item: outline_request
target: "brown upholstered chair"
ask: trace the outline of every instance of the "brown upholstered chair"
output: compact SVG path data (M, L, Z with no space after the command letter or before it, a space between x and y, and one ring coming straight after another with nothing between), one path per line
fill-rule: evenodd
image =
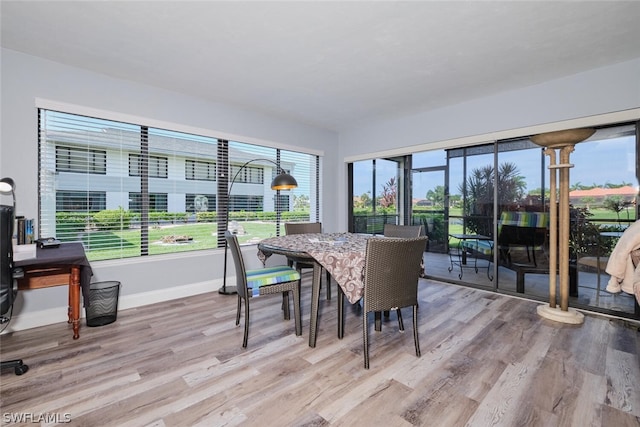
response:
M427 240L425 235L417 238L375 239L369 239L367 243L364 272L363 323L364 368L369 369L368 332L368 313L396 310L398 314L399 331L405 331L401 313L401 308L411 306L413 310L414 341L416 356L420 357L417 316L418 300L418 285L421 261ZM344 319L340 315L338 319L339 337L344 334ZM339 287L339 308L344 302L344 294Z
M322 233L322 225L319 221L314 223L308 222L290 222L285 224L285 231L286 235L313 233ZM302 269L312 269L314 264L307 262L291 258L289 260L289 265L292 266L302 273ZM326 273L327 300L331 299L331 274L323 268Z
M271 294L282 293L284 302L284 320L290 320L288 293L293 293L294 305L295 329L297 337L301 335L300 285L300 273L291 267L285 266L268 267L262 269L246 270L243 258L237 238L233 233L227 230L225 236L233 257L236 272L238 299L236 325L239 325L240 319L242 299L245 303L245 311L244 334L242 347L247 348L249 327L250 309L249 300L253 297Z

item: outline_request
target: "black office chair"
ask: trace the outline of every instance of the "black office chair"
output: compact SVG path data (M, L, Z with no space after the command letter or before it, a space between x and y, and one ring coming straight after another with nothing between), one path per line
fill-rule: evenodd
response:
M13 251L12 240L15 217L15 195L14 198L14 206L0 205L0 323L4 324L9 322L11 318L11 314L6 318L4 314L11 313L17 292L17 279L20 270L13 267ZM16 375L21 375L27 372L28 366L20 359L14 360L0 361L0 369L13 368ZM13 193L15 185L10 178L3 178L0 182L0 193Z

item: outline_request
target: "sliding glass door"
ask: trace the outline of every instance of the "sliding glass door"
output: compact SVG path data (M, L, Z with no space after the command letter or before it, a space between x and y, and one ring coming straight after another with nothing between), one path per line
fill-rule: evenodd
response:
M550 272L549 255L550 206L558 201L550 200L549 156L526 136L514 139L497 141L480 145L415 153L403 162L395 159L377 159L350 164L353 211L350 220L353 231L380 234L384 222L424 225L430 241L425 260L427 277L529 298L544 302L548 301ZM638 206L639 146L636 123L600 126L591 138L576 145L570 157L570 279L570 306L640 319L640 309L633 295L627 292L611 293L606 290L611 278L606 272L607 262L616 244L629 225L639 219ZM395 203L387 203L385 196L395 193L388 191L391 177L403 184L402 170L411 170L406 187L406 203L399 202L403 196L402 186L397 187ZM480 235L477 243L464 243L464 259L479 267L460 269L459 235Z
M427 251L442 253L446 252L447 239L449 224L447 220L451 206L455 209L459 206L458 199L451 200L449 196L448 181L448 170L446 164L446 156L444 151L432 151L430 152L418 153L414 155L412 160L411 187L411 223L415 225L423 225L424 232L429 237Z
M376 234L382 234L385 223L402 224L406 208L405 187L404 158L391 158L389 159L378 159L356 162L350 165L350 176L352 192L351 210L349 231L357 233Z

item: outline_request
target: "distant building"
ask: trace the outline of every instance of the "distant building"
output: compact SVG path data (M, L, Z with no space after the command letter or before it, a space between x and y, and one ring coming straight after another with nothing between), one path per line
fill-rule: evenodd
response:
M413 204L414 206L425 207L429 207L433 206L433 204L431 200L425 199L413 199Z
M638 189L631 186L624 186L617 188L600 188L598 187L586 190L574 190L569 193L570 201L571 204L575 205L596 204L602 204L606 198L614 196L620 196L623 200L632 202L638 194Z

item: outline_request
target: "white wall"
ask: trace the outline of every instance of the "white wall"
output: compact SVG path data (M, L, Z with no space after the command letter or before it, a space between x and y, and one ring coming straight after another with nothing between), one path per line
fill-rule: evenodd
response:
M479 99L465 103L390 120L361 123L340 133L339 160L345 162L387 155L395 155L483 142L575 127L581 127L618 121L640 119L640 58L635 60L577 74L572 76ZM340 211L338 228L345 228L347 224L347 201L346 196L338 198ZM346 188L346 162L338 168L340 184L339 188Z
M323 163L324 189L336 188L335 175L330 167L337 164L337 133L226 105L218 104L156 88L116 79L5 49L1 49L1 117L0 175L13 177L17 184L18 213L37 218L38 200L37 99L133 116L157 123L174 123L184 127L206 130L213 136L229 137L246 142L265 142L280 148L304 147L301 150L324 155ZM122 283L120 308L211 290L217 290L222 284L223 253L220 249L177 256L163 256L142 260L93 262L94 281L117 280ZM10 327L14 330L66 320L66 287L57 287L40 290L21 292L15 307L13 320ZM320 215L327 231L335 230L338 215L331 202ZM246 258L259 266L254 247L247 252ZM334 194L322 194L323 199L334 198ZM233 274L233 265L229 263L229 274Z

